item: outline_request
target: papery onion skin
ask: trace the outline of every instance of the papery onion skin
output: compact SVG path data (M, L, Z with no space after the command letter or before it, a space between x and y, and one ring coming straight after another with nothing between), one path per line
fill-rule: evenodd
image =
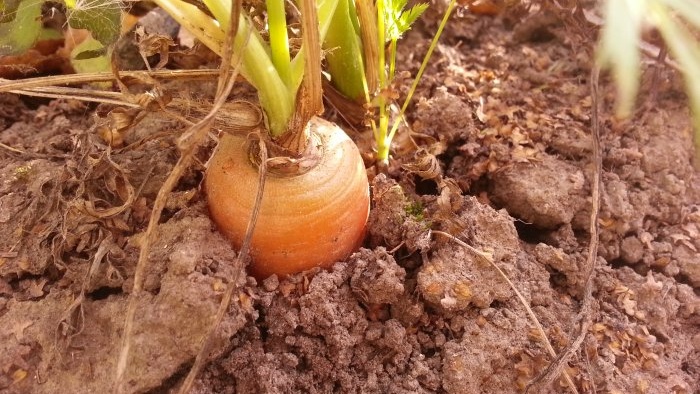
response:
M315 267L327 267L346 258L361 245L364 237L369 208L369 187L364 165L356 145L338 126L319 118L313 118L309 125L322 145L320 162L307 172L291 176L269 173L266 180L260 212L251 243L251 274L260 280L274 274L283 277ZM224 135L209 165L204 185L208 198L210 213L219 230L232 241L233 247L240 248L253 207L258 185L258 167L251 162L245 136Z

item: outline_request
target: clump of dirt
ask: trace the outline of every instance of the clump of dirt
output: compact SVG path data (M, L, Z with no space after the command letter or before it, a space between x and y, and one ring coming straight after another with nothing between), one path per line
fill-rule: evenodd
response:
M503 302L511 296L511 291L500 275L491 267L473 256L467 251L448 243L444 243L434 249L430 257L424 261L417 274L417 284L422 295L431 306L445 311L454 312L464 311L471 305L481 308L486 308L496 300ZM492 208L479 203L474 197L466 197L462 212L456 212L465 229L459 238L480 249L488 251L492 254L495 261L511 266L517 261L520 250L519 239L511 218L505 211L497 212ZM519 263L524 266L522 259Z
M414 350L419 343L415 330L404 326L395 314L403 308L397 306L400 299L405 299L408 293L404 288L404 271L384 249L373 250L364 249L352 256L348 263L338 263L331 272L320 272L309 280L302 276L293 277L290 282L299 284L293 289L279 285L271 298L269 293L260 295L263 321L256 325L251 325L238 341L246 344L235 351L220 366L212 365L205 376L217 376L220 368L233 377L236 391L248 392L271 391L365 391L376 392L397 389L412 391L419 390L424 384L437 389L440 383L436 371L438 357L427 358ZM378 275L380 280L370 282L366 280ZM254 363L246 362L252 358L259 361ZM267 328L264 334L260 330L261 326Z
M519 393L552 362L539 332L499 272L459 245L433 232L446 231L494 259L528 302L557 353L563 351L577 331L585 276L591 182L590 94L587 79L592 53L573 44L578 38L552 15L525 14L485 18L462 12L454 17L407 114L409 125L397 137L391 166L372 180L372 208L365 247L327 271L316 270L284 278L271 277L259 283L250 277L238 284L233 303L216 333L214 350L194 387L201 393L304 392L386 392ZM0 320L0 390L4 392L111 392L126 305L140 244L155 196L177 158L176 137L185 127L161 114L150 114L118 144L109 145L99 134L100 121L86 117L94 108L66 100L35 102L2 93L0 111ZM594 322L581 349L565 368L581 392L694 393L700 380L700 175L693 167L689 116L676 71L660 68L654 104L626 123L612 118L612 86L603 82L603 162L599 254L594 279ZM151 250L143 294L139 296L126 388L131 392L172 392L181 384L210 326L233 269L236 251L215 231L199 188L209 150L204 150L170 197ZM400 67L415 73L420 63L415 53L428 47L435 22L430 16L408 34L399 54ZM545 390L558 393L568 390L561 379Z
M420 199L411 199L400 185L392 179L388 179L384 174L380 174L372 181L372 200L373 208L370 212L368 223L369 244L374 247L382 245L392 249L398 248L404 245L411 251L428 248L429 244L428 234L429 224L424 216L424 208Z
M508 212L532 225L546 229L556 228L567 223L571 223L575 215L583 208L585 200L584 189L585 178L582 172L575 166L545 154L536 164L517 164L491 176L491 196L494 202L506 208Z
M227 262L236 257L227 242L213 230L211 222L203 216L204 205L200 204L193 209L185 211L161 227L159 242L154 245L152 259L160 263L151 275L157 275L146 280L150 289L139 297L132 355L127 373L130 391L138 392L158 387L189 365L213 319L230 270ZM59 284L51 287L37 300L10 299L4 306L0 326L2 353L11 356L2 363L7 374L1 384L12 392L88 392L103 391L109 388L114 374L126 300L120 288L107 287L103 278L101 287L88 290L87 296L77 305L74 291ZM241 301L234 304L217 333L218 354L228 347L227 339L244 324L252 312L249 302ZM104 260L95 275L121 275ZM34 376L12 382L11 378L30 371ZM128 247L130 256L134 254L133 247ZM246 299L242 292L240 299Z

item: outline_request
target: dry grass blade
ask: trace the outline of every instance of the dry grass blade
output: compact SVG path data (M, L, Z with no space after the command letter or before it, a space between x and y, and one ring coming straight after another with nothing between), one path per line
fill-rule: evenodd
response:
M122 99L122 94L117 92L99 91L92 91L78 88L58 87L48 86L50 87L43 87L23 89L17 89L9 91L11 93L29 96L38 97L60 99L70 99L118 105L136 108L140 107L139 105Z
M591 72L590 82L592 105L592 118L593 160L592 205L589 225L590 239L586 264L587 270L581 310L578 315L579 331L576 337L539 377L534 380L531 384L541 381L545 385L551 383L560 371L564 370L565 365L574 353L578 351L586 336L592 324L593 314L593 304L592 289L598 252L599 238L598 218L600 207L600 194L602 163L600 147L599 99L598 84L600 69L596 65Z
M18 80L11 80L0 78L0 93L21 89L25 90L27 89L60 85L81 84L95 82L111 82L117 79L113 73L109 72L101 72L99 73L91 73L30 78ZM119 76L123 79L131 78L141 80L151 78L168 80L173 79L185 79L189 80L198 79L213 79L218 77L219 73L219 69L203 69L201 70L165 70L148 72L146 71L122 71Z
M0 148L2 148L14 153L21 154L25 154L28 153L24 151L7 145L2 143L0 143Z
M147 229L144 235L134 276L134 284L130 295L124 322L124 328L115 377L115 387L117 392L124 392L124 377L128 363L137 301L143 289L143 283L147 265L150 246L154 240L157 226L169 194L173 189L193 159L194 153L206 136L219 110L223 105L232 89L239 71L241 57L235 56L235 68L231 68L233 56L232 38L227 36L222 64L218 71L220 79L215 102L208 115L199 122L191 126L189 130L181 137L178 145L181 152L180 158L160 189L156 198ZM232 22L230 34L236 28ZM232 7L232 12L236 9L240 7ZM237 17L231 20L238 21ZM215 323L215 327L219 325Z
M432 233L443 236L458 244L466 249L479 259L496 269L497 271L512 289L521 303L525 308L529 317L532 321L540 335L547 350L552 358L556 358L557 356L542 326L526 300L508 277L493 260L490 256L476 249L450 234L442 231L432 231ZM572 379L565 370L561 372L572 392L578 394L578 391Z

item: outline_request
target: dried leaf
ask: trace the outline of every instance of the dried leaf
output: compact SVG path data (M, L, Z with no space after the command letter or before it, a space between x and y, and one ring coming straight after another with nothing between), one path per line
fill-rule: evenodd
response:
M439 160L425 149L421 148L415 154L415 160L409 163L402 164L402 168L421 177L423 179L439 179L442 175L442 171Z

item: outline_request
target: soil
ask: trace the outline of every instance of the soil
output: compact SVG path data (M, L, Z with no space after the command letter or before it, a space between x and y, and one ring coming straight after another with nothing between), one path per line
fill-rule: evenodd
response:
M239 287L215 338L215 349L193 388L196 393L358 392L365 393L519 393L553 361L532 321L504 278L472 253L430 230L446 231L493 258L529 304L558 354L575 338L583 299L591 204L592 157L590 76L592 36L546 12L476 16L460 10L450 23L407 115L410 127L400 129L386 174L371 173L372 208L366 242L361 249L329 270L303 273L281 280L274 276L259 283L250 276ZM108 145L99 134L93 106L70 100L40 100L2 93L0 102L0 257L0 391L10 393L98 393L111 391L126 307L139 248L155 196L179 156L175 141L186 126L159 113L151 113L117 144ZM584 342L565 368L581 393L700 393L700 172L693 167L692 130L681 78L672 68L649 64L645 69L637 113L627 122L613 118L614 88L606 75L600 84L603 159L599 254L593 278L593 323ZM143 296L138 299L131 358L126 372L128 392L173 393L183 381L213 320L237 253L212 225L200 186L211 142L171 194L151 251ZM398 67L415 74L444 6L436 6L401 42ZM535 385L529 392L567 393L563 378L546 387ZM347 128L366 154L371 152L368 133ZM197 82L170 88L198 93L214 85ZM401 82L398 93L404 96L410 81ZM332 109L328 116L342 122Z

